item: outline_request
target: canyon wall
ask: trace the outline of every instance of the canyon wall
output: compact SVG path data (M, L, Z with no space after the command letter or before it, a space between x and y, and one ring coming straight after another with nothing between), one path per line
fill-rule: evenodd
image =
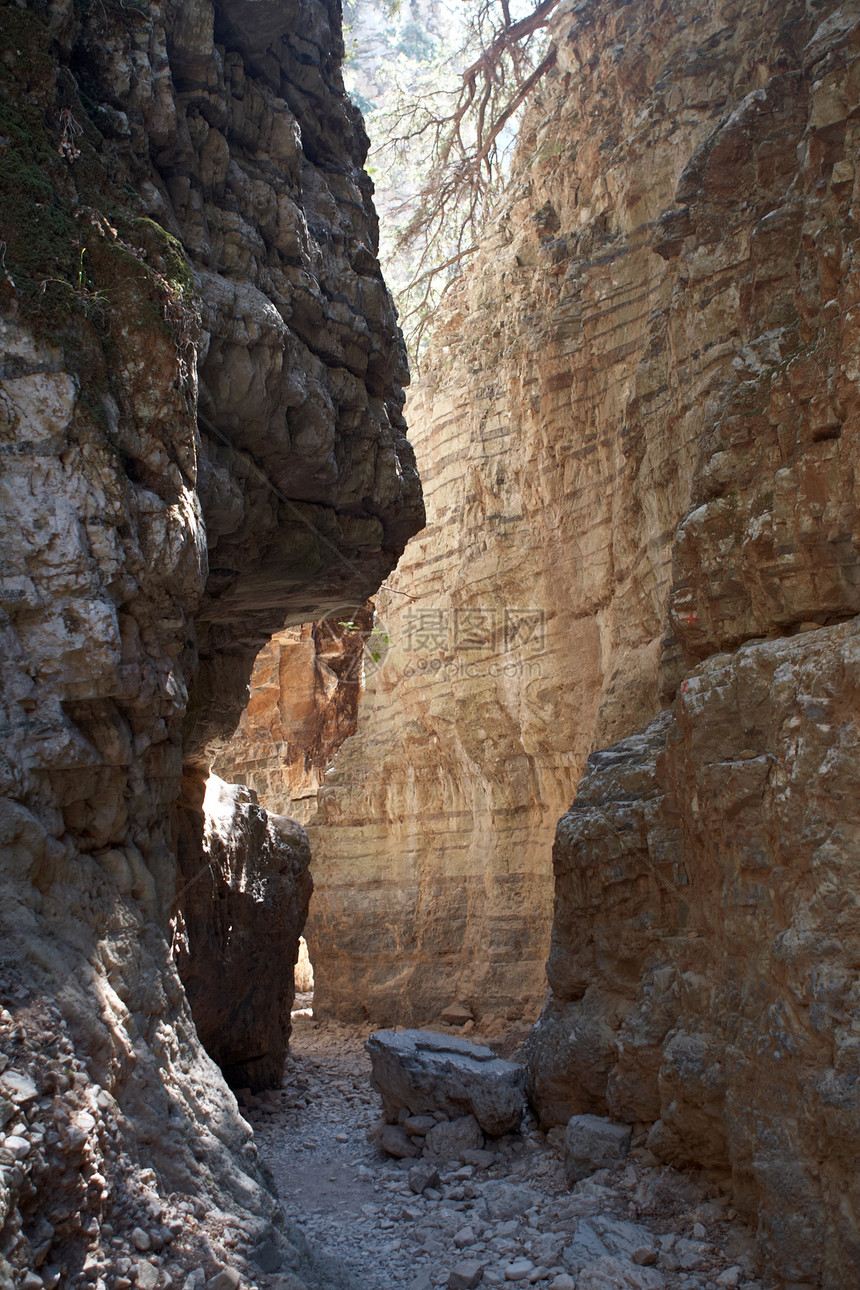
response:
M660 5L582 11L559 44L559 67L581 131L597 118L603 142L603 210L587 184L578 197L612 264L643 233L666 266L666 293L654 309L616 434L636 471L644 407L658 409L648 437L664 444L683 421L692 437L690 495L666 536L673 566L663 605L659 691L664 710L650 725L625 714L627 737L612 743L598 723L586 774L555 838L556 899L547 1008L531 1039L532 1094L546 1124L586 1110L651 1125L649 1146L663 1160L730 1171L738 1207L756 1219L769 1273L787 1281L834 1287L854 1284L860 1264L855 1160L860 1129L854 1024L857 977L853 910L857 900L857 614L860 602L857 526L858 338L856 333L858 200L855 171L860 113L860 26L855 8L700 4L682 19ZM613 176L616 163L627 174L664 128L678 151L676 181L644 228L627 227L646 212L619 209ZM682 124L692 111L699 127L687 142ZM606 311L624 306L616 287L605 300Z
M364 650L372 631L373 610L370 605L346 606L332 617L276 633L256 658L251 677L248 704L232 737L213 762L213 770L234 782L250 786L268 811L291 816L304 823L315 814L317 791L338 748L355 731L362 690Z
M367 1015L381 1023L430 1020L455 997L480 1017L529 1018L541 1005L550 922L552 836L593 748L643 723L659 710L658 676L675 525L689 504L707 393L716 376L714 356L695 332L698 304L684 301L667 350L656 325L672 301L676 272L652 247L657 221L672 200L682 169L724 110L732 75L727 54L719 76L708 61L691 69L695 103L637 118L647 65L626 98L606 79L560 71L532 105L519 147L519 159L504 206L466 274L451 286L410 399L409 421L427 497L428 522L376 603L392 648L368 684L356 737L347 742L326 782L311 830L317 891L307 932L317 973L317 1005L342 1017ZM667 415L664 387L674 361L689 375L684 401ZM577 54L567 37L569 14L557 26L559 47L596 65L601 46ZM672 47L680 59L692 38L688 31Z
M140 1222L163 1224L137 1279L238 1265L258 1241L279 1243L283 1262L309 1285L347 1285L281 1216L257 1167L251 1134L218 1070L201 1047L170 949L196 963L236 945L229 920L213 928L214 902L222 895L251 907L279 881L284 911L307 897L305 844L274 820L259 827L276 835L252 874L203 847L202 783L210 758L237 723L254 654L276 629L367 599L421 521L420 492L401 414L406 361L378 264L362 122L341 91L339 5L328 0L77 5L58 3L0 6L0 187L2 258L0 673L4 736L0 773L0 908L3 1123L30 1125L28 1148L0 1146L1 1278L45 1265L64 1281L115 1274L116 1246Z
M476 1014L526 1012L539 993L552 809L583 773L575 803L557 828L549 1001L529 1043L532 1096L546 1125L587 1110L646 1126L655 1158L730 1173L738 1207L757 1223L769 1273L790 1283L847 1288L860 1270L855 1161L860 1120L856 1064L857 738L857 271L860 36L856 7L761 0L704 0L684 7L642 2L563 6L556 19L557 66L525 117L509 194L471 266L451 288L409 411L427 488L430 521L396 573L378 608L394 645L368 685L368 702L323 789L312 834L319 887L309 931L322 1008L381 1021L426 1020L457 996ZM504 634L513 613L529 608L542 625L536 672L528 674L524 642Z

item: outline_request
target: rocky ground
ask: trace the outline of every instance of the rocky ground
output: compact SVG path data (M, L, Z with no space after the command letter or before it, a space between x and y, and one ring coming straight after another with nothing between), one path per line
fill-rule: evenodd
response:
M321 1290L350 1290L351 1281L337 1265L309 1249L300 1230L289 1222L272 1225L265 1216L219 1208L205 1169L184 1190L165 1194L154 1171L131 1158L126 1146L133 1138L132 1127L110 1092L95 1077L90 1059L84 1060L56 1003L27 984L0 956L0 1290L183 1290L294 1290L309 1284ZM176 1130L168 1121L159 1147L168 1150ZM285 1270L288 1265L298 1270L301 1280ZM277 1276L265 1275L277 1263Z
M283 1090L242 1099L243 1111L254 1125L260 1154L273 1173L285 1208L314 1243L320 1243L369 1290L422 1290L515 1284L563 1290L718 1290L769 1290L771 1283L759 1265L755 1243L715 1182L658 1166L643 1146L635 1145L625 1165L601 1171L570 1189L565 1180L558 1132L543 1135L532 1120L520 1132L491 1143L482 1168L453 1161L440 1168L436 1183L417 1193L425 1163L385 1156L367 1135L380 1116L380 1100L369 1084L370 1064L363 1046L369 1030L315 1022L306 1010L297 1014Z

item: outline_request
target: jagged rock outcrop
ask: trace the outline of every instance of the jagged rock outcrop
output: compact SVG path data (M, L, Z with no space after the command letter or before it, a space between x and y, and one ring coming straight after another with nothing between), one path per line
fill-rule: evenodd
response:
M557 907L548 972L553 998L531 1041L531 1077L535 1101L546 1122L564 1122L573 1112L600 1110L628 1122L654 1122L648 1143L661 1159L731 1172L737 1207L757 1215L769 1269L791 1281L848 1287L856 1274L858 1232L851 1215L857 1186L854 1164L860 1141L856 1063L856 844L858 833L860 624L855 621L789 638L750 642L734 653L714 655L685 679L673 709L637 734L592 757L573 807L560 823L556 847Z
M248 703L233 737L212 764L215 772L254 789L266 810L289 815L304 822L315 813L317 791L338 748L355 731L362 688L364 649L373 624L370 606L346 607L334 617L277 632L256 658L250 681Z
M68 1278L111 1261L99 1234L102 1218L123 1236L133 1225L140 1177L153 1194L209 1198L203 1212L241 1212L248 1240L288 1234L257 1168L249 1133L221 1076L201 1048L168 945L172 922L215 899L220 881L206 867L199 793L212 744L229 735L241 710L253 655L275 629L368 597L420 522L420 494L401 415L404 354L378 264L362 123L341 91L339 6L324 0L81 6L60 2L0 8L0 201L3 211L2 269L0 670L4 736L0 774L0 862L3 1001L10 1013L56 1009L68 1031L68 1077L80 1075L119 1124L117 1153L90 1152L79 1210L57 1210L44 1254ZM66 1165L49 1133L45 1168L1 1158L3 1250L16 1268L26 1267L29 1239ZM212 1274L214 1261L231 1261L210 1230L209 1249L195 1236L183 1255ZM294 1229L284 1264L314 1282L307 1246ZM43 1100L53 1096L34 1045L21 1050ZM186 810L171 820L184 759ZM192 959L208 948L188 942Z
M210 773L204 800L204 853L206 860L206 898L197 901L186 894L175 922L174 952L200 1039L233 1087L256 1090L280 1086L291 1028L290 1014L295 992L293 974L313 884L308 869L311 858L305 830L294 819L267 812L258 805L253 789L226 783Z
M429 460L430 528L409 550L393 585L418 596L424 670L409 651L410 607L379 602L396 645L324 790L312 833L320 853L321 899L310 930L324 1005L344 1007L348 969L371 1014L409 1020L405 996L491 996L499 975L475 970L470 937L494 945L494 914L512 926L495 877L539 873L545 795L519 769L548 766L585 779L555 841L556 911L549 974L553 994L531 1042L532 1091L547 1124L584 1112L647 1125L657 1157L731 1172L739 1209L757 1219L768 1272L791 1283L853 1286L860 1266L856 1182L849 1166L860 1126L851 1016L858 982L850 917L857 895L855 818L858 368L856 335L860 30L855 5L702 0L681 10L645 0L629 4L564 5L556 19L557 69L524 121L510 196L472 268L452 287L412 408L420 456ZM462 677L459 661L502 652L488 620L468 648L444 634L444 614L527 604L545 610L546 642L540 685ZM539 945L537 908L518 892L527 945ZM512 848L502 802L517 807L524 831ZM362 917L331 952L360 887ZM540 700L544 740L527 738Z

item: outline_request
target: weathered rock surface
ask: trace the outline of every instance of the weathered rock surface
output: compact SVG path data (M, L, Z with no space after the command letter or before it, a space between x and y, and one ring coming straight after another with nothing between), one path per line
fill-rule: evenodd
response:
M631 1129L629 1125L617 1124L603 1117L586 1114L572 1116L566 1125L564 1141L564 1158L566 1175L571 1185L602 1168L615 1166L626 1158L631 1140Z
M856 621L786 639L749 643L733 654L717 655L696 669L682 686L674 708L645 731L593 757L573 808L558 827L557 860L560 881L550 978L554 996L533 1036L530 1069L537 1102L546 1120L565 1119L573 1110L607 1110L617 1119L655 1121L648 1144L661 1158L731 1170L737 1203L760 1216L760 1237L776 1267L817 1284L844 1284L856 1261L855 1230L836 1197L853 1197L856 1182L851 1163L860 1141L860 1123L851 1066L855 978L847 965L856 951L854 930L856 793L859 776L857 673L860 624Z
M372 1138L387 1155L402 1159L417 1158L421 1153L421 1149L402 1126L382 1121L372 1130Z
M467 1153L483 1149L484 1145L484 1135L474 1115L470 1114L450 1120L442 1121L427 1132L421 1153L429 1160L444 1163L450 1161L464 1161Z
M215 1213L236 1213L261 1240L268 1232L299 1276L337 1286L278 1215L235 1100L200 1045L167 941L184 916L191 963L213 947L192 941L206 870L198 784L213 742L230 734L242 707L251 659L273 630L367 598L420 521L419 491L401 415L404 354L378 265L360 120L341 92L339 6L323 0L81 6L0 4L0 204L3 209L0 341L0 620L3 746L0 758L0 985L9 1013L56 1006L80 1073L116 1107L116 1158L93 1147L77 1209L54 1221L48 1199L68 1164L53 1154L46 1169L3 1164L2 1249L22 1273L38 1217L43 1209L54 1227L45 1254L92 1280L113 1269L99 1233L107 1217L121 1241L141 1222L131 1198L144 1183L155 1196L205 1197L211 1243L200 1224L174 1269L174 1284L198 1268L205 1283L217 1274ZM35 1043L21 1055L42 1096L50 1094ZM205 894L238 900L238 875L224 875ZM185 810L171 819L184 759L191 772ZM165 1270L162 1256L148 1251L137 1280ZM183 846L178 873L173 828Z
M555 821L572 796L577 776L569 749L575 739L563 717L558 725L548 721L549 692L543 686L553 667L543 656L540 618L550 594L524 572L527 558L512 539L505 558L510 562L507 595L537 633L530 645L503 639L501 591L486 597L490 568L505 582L486 540L485 515L507 510L485 492L466 534L456 520L485 468L485 443L469 440L468 422L447 427L461 435L438 457L434 449L448 421L446 394L435 405L443 414L438 425L412 407L410 421L428 497L431 538L408 549L397 572L375 599L381 628L392 642L381 667L368 676L356 735L342 747L320 790L318 814L307 818L317 892L306 931L316 975L315 1007L321 1014L385 1025L433 1024L455 997L476 1020L496 1015L528 1020L537 1014L542 999L551 910L550 850ZM454 637L473 609L477 643ZM561 635L548 623L553 649L561 650ZM464 386L461 414L470 415ZM472 453L469 470L462 468L465 453Z
M605 129L626 172L691 96L723 95L713 123L700 114L669 203L647 232L652 248L670 268L667 294L649 316L650 346L641 356L618 439L634 449L642 407L656 408L655 436L664 445L682 424L695 450L688 501L669 535L673 566L660 671L661 695L673 705L636 732L591 757L572 810L560 822L555 847L556 911L548 973L553 995L531 1041L530 1071L535 1099L546 1122L563 1123L576 1111L655 1123L647 1141L658 1157L731 1172L738 1207L757 1218L770 1272L792 1282L850 1285L860 1266L855 1178L847 1163L860 1134L860 1108L848 1069L855 976L850 911L856 901L857 641L856 461L859 407L853 314L857 294L855 177L860 32L856 12L829 6L811 18L800 5L698 6L693 20L702 56L690 56L691 29L646 4L637 13L637 39L618 42L626 18L605 8L580 15L559 62L585 97L601 87L601 65L619 86L618 120L638 110L645 135ZM761 52L738 62L737 49Z
M253 789L265 809L306 821L315 814L317 791L338 748L355 731L361 694L365 644L372 629L373 608L346 606L330 619L277 632L256 658L249 684L249 699L235 733L213 762L214 772Z
M400 594L379 596L379 612L394 643L382 669L370 680L357 735L344 746L320 794L320 813L310 825L319 888L308 930L318 966L318 1008L340 1016L401 1025L436 1019L454 995L479 1019L495 1012L522 1018L541 998L550 896L550 838L592 751L644 725L698 653L697 618L688 641L683 599L672 592L675 529L690 512L697 464L713 427L707 410L730 380L743 385L732 364L748 345L781 328L782 348L763 358L754 407L802 350L814 365L824 356L819 315L782 323L785 300L800 280L775 212L793 207L803 94L802 49L819 22L780 1L725 5L708 0L680 20L646 5L565 10L557 19L559 68L526 118L509 198L468 272L452 286L408 409L428 499L429 527L409 548L391 584ZM840 551L851 545L850 470L828 465L844 501L833 512ZM710 466L738 479L745 441L739 432ZM768 493L767 469L748 476L751 534ZM808 431L810 461L846 451L836 439L816 443ZM702 586L720 585L717 547ZM783 446L772 426L768 462L773 469ZM844 560L810 534L826 561ZM576 697L557 703L558 687L570 683ZM836 188L847 216L852 187ZM666 631L666 606L674 594L673 630Z
M472 1115L483 1131L493 1136L499 1136L519 1126L524 1110L525 1071L523 1067L499 1058L491 1048L472 1043L458 1036L449 1036L423 1030L378 1031L368 1039L366 1046L372 1062L372 1083L381 1095L385 1112L390 1121L395 1121L402 1107L413 1115L437 1111L456 1116ZM480 1147L481 1142L466 1145Z
M204 802L203 874L197 879L198 899L185 898L174 935L174 952L192 1010L198 1035L233 1087L257 1089L279 1085L288 1045L298 943L313 885L308 869L311 857L304 829L293 819L268 813L257 805L253 791L209 775ZM198 947L194 956L189 953L191 943Z
M431 526L409 551L394 586L419 597L414 606L380 601L396 646L372 686L367 710L319 797L320 904L314 918L323 1008L348 1009L359 995L368 1014L402 1021L459 999L479 1014L507 996L516 964L525 990L539 955L542 807L592 760L556 842L556 915L548 977L554 994L532 1042L531 1079L544 1120L563 1125L574 1112L654 1124L648 1141L658 1157L731 1172L737 1204L758 1222L769 1273L800 1285L853 1286L860 1267L857 1184L850 1167L860 1127L853 1063L856 746L858 334L856 326L860 29L855 4L808 7L793 0L704 0L680 9L644 2L564 6L556 21L557 68L525 120L509 201L470 270L453 287L411 413L428 470ZM467 664L503 661L504 609L527 604L546 612L541 677L468 672Z

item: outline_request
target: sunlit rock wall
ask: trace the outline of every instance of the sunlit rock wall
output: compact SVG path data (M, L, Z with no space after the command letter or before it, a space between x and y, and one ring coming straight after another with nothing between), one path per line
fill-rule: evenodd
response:
M309 823L316 889L307 933L315 974L315 1008L343 1017L399 1025L432 1020L456 998L479 1017L535 1015L543 994L551 895L549 853L555 821L575 783L576 724L551 721L552 679L564 633L554 606L559 588L539 549L546 534L538 515L530 537L524 528L520 473L501 467L506 428L487 399L495 423L478 432L479 412L453 366L450 387L422 385L422 402L414 404L410 420L428 505L428 525L377 599L379 659L365 658L366 684L357 734L344 745L320 792L318 815ZM489 485L486 476L498 467L502 475Z
M660 1159L730 1171L739 1208L757 1222L769 1273L790 1282L832 1287L854 1284L860 1267L856 1173L852 1166L860 1131L854 1035L858 980L853 918L860 888L857 860L857 517L857 144L860 115L860 28L855 8L777 4L696 4L680 18L655 4L582 11L559 43L559 63L578 138L601 137L602 176L579 190L578 206L614 277L641 235L665 263L664 292L648 317L649 338L615 432L636 471L644 408L655 411L646 440L660 446L685 425L689 495L666 534L672 581L661 593L660 715L648 725L634 712L613 730L596 728L594 753L555 843L556 905L548 974L552 995L531 1042L532 1094L547 1124L586 1110L653 1125L648 1143ZM617 176L636 168L663 131L677 158L673 186L648 185L626 236ZM602 308L625 308L618 278L609 284Z
M585 49L570 45L568 15L556 26L562 68L539 96L526 119L509 196L464 277L450 287L409 404L409 420L428 499L428 528L409 548L378 608L393 648L369 683L356 737L345 745L320 795L320 812L311 827L317 889L309 930L319 1006L345 1016L366 1013L379 1022L427 1020L455 996L480 1015L532 1016L544 993L551 899L551 842L558 813L568 805L591 749L636 727L659 710L658 675L675 526L689 504L706 399L721 376L697 332L700 306L684 298L668 338L660 330L676 291L676 271L652 247L657 219L672 203L682 170L724 107L733 74L727 55L715 71L707 59L689 69L691 104L660 102L642 115L646 63L628 94L610 69L594 78L592 64L611 59L597 33ZM667 409L669 365L684 374L684 398ZM638 33L636 9L629 5L615 19ZM674 53L685 57L684 37L677 35Z
M0 975L9 1016L51 1015L68 1039L25 1045L14 1059L31 1068L44 1117L66 1115L53 1054L86 1082L93 1106L111 1106L116 1142L104 1155L93 1138L74 1207L48 1203L68 1164L60 1137L5 1174L0 1207L4 1256L26 1269L36 1228L49 1210L53 1229L43 1255L70 1279L100 1260L102 1219L122 1237L139 1221L133 1199L144 1176L150 1194L209 1197L199 1210L244 1213L248 1240L288 1236L255 1162L249 1131L218 1071L199 1043L168 945L172 930L192 957L213 949L194 929L205 925L220 884L202 847L201 791L211 747L230 734L244 704L251 661L274 630L365 599L390 569L421 516L420 494L401 414L405 359L377 261L363 127L341 91L339 7L324 0L82 6L60 3L0 6L0 193L2 256L0 672L4 732L0 777ZM188 1258L212 1275L230 1256L187 1219ZM293 1229L283 1264L315 1283L304 1239ZM185 760L184 808L171 820Z
M309 930L323 1007L396 1022L428 1017L457 995L477 1012L526 1010L538 992L552 807L586 772L555 842L555 920L549 964L550 1000L531 1040L532 1095L547 1124L587 1110L646 1125L657 1158L731 1173L738 1207L758 1225L769 1273L795 1285L853 1286L860 1268L855 1159L860 1121L856 1094L857 711L857 272L860 31L855 7L754 0L700 0L679 10L653 3L563 5L554 27L559 63L525 118L509 197L472 265L449 291L409 413L428 483L430 526L409 548L392 585L417 599L380 600L393 650L368 685L368 704L321 792L313 835L320 894ZM503 668L505 610L537 608L545 625L540 676ZM461 636L456 611L481 612Z
M213 763L214 772L251 787L267 810L306 822L315 812L317 791L338 748L355 731L362 686L365 645L372 628L373 611L369 606L347 606L328 619L277 632L257 657L251 677L248 702L235 733Z

